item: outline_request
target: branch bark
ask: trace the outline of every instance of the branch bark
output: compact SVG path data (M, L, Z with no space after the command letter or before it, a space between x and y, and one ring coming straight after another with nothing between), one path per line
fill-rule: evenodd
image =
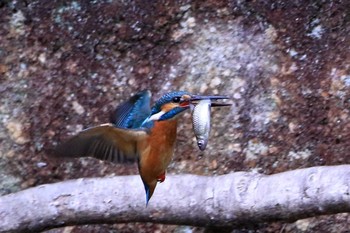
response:
M201 226L234 226L260 222L281 220L288 221L320 215L346 212L350 212L350 165L306 168L272 175L265 175L249 172L238 172L220 176L210 177L191 175L180 175L168 176L165 182L157 186L155 193L147 208L145 204L145 196L143 186L139 176L124 176L108 178L87 178L43 185L0 197L0 232L18 232L39 231L51 228L70 225L98 223L147 222Z

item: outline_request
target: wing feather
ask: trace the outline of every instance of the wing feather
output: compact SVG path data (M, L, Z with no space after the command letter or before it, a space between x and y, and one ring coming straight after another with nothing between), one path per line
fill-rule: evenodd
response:
M139 128L143 122L149 115L151 113L150 102L151 93L147 90L139 92L133 96L128 100L118 106L115 110L110 117L110 122L114 124L117 128Z
M113 124L104 124L96 127L89 128L79 133L57 147L54 152L54 155L60 157L94 157L98 159L111 161L117 163L134 161L138 158L140 153L137 146L139 141L145 140L148 136L146 129L123 129L114 127Z

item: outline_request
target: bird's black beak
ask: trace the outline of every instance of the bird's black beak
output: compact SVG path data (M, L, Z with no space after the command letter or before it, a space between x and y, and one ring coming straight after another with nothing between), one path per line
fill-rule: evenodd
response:
M230 106L233 104L229 103L221 103L216 101L221 100L231 99L230 97L226 96L208 96L192 95L190 99L190 102L194 104L201 100L211 100L211 106L214 107Z

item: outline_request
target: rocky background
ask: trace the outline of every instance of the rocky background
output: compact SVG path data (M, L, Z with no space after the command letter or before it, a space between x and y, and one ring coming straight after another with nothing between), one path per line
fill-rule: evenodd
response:
M167 173L185 174L216 175L239 171L253 171L268 174L312 166L350 163L349 151L350 61L350 2L345 0L335 1L286 1L212 0L154 1L80 0L72 1L50 0L0 0L0 194L3 195L37 185L82 177L107 176L137 174L137 165L115 165L88 158L58 163L45 156L58 143L84 128L106 122L115 106L139 90L151 89L154 101L169 90L183 90L203 94L223 94L233 96L234 106L215 110L212 114L212 130L209 144L205 152L200 152L195 142L188 113L181 118L176 153ZM346 232L350 221L348 213L301 220L293 223L276 223L242 227L233 232ZM204 232L204 228L150 224L123 224L70 227L49 232Z

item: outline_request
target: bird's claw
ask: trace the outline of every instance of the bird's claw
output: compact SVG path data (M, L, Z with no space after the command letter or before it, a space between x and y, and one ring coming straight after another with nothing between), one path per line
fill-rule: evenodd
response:
M165 178L165 172L164 172L157 177L157 181L161 183L164 182Z

